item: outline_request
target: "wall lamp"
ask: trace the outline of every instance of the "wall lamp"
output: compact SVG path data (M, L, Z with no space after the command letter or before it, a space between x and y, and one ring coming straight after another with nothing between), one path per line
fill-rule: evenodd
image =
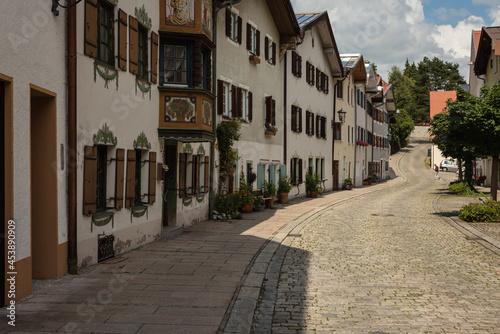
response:
M52 5L51 10L53 14L53 15L58 16L59 14L59 10L56 8L61 7L67 9L72 7L76 5L83 0L78 0L75 2L71 4L69 4L69 3L74 0L65 0L67 4L68 5L63 5L58 2L62 0L52 0Z
M342 107L338 112L337 110L339 121L342 123L344 123L346 119L345 120L345 116L347 112L343 111Z

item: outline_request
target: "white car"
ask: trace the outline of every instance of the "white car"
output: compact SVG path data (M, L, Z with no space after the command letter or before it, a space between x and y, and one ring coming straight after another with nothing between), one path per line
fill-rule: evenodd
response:
M440 169L445 172L450 171L456 171L458 170L458 166L456 162L453 160L442 160L440 164Z

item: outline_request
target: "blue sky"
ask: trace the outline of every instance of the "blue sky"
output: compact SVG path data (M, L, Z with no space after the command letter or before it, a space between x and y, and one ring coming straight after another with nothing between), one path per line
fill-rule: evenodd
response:
M468 62L470 55L472 30L480 30L482 26L500 26L500 0L376 0L291 0L296 13L328 11L338 48L341 53L363 53L364 58L376 63L380 74L387 81L388 73L393 65L403 67L406 60L417 63L425 57L431 58L435 57L460 65L460 72L468 82L469 70Z

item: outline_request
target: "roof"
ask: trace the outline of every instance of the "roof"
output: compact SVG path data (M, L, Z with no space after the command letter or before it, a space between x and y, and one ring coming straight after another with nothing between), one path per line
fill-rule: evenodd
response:
M353 73L355 82L365 82L367 73L362 54L358 53L359 54L341 54L340 57L343 66L346 71L346 75Z
M299 26L297 22L293 8L289 0L266 0L266 2L280 34L284 36L291 36L295 37L299 30Z
M307 14L299 13L295 15L300 29L300 36L303 37L306 31L314 27L316 27L321 39L322 46L325 54L326 55L333 75L337 77L344 77L344 70L340 59L340 55L337 47L330 20L327 11L319 13L305 13Z
M457 92L455 91L431 91L430 94L430 118L432 119L435 115L444 111L447 107L446 103L449 99L456 100L457 96Z
M500 55L500 27L483 27L481 31L476 58L474 65L474 73L478 76L486 73L489 59L493 48L495 51L495 55Z
M473 30L474 39L475 45L475 53L477 54L479 43L481 32L481 30Z

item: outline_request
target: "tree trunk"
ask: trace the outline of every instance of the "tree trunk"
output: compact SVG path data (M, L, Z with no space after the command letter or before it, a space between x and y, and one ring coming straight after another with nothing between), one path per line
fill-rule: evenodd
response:
M464 180L467 184L470 189L473 189L474 182L473 177L473 161L472 159L468 157L464 162L465 170ZM461 167L461 163L459 166L459 173L462 173Z
M463 182L463 178L462 165L462 161L461 159L457 159L458 167L458 180L459 182Z
M499 158L498 154L493 154L492 157L492 168L491 183L491 187L490 200L495 201L497 201L498 178L498 166Z

